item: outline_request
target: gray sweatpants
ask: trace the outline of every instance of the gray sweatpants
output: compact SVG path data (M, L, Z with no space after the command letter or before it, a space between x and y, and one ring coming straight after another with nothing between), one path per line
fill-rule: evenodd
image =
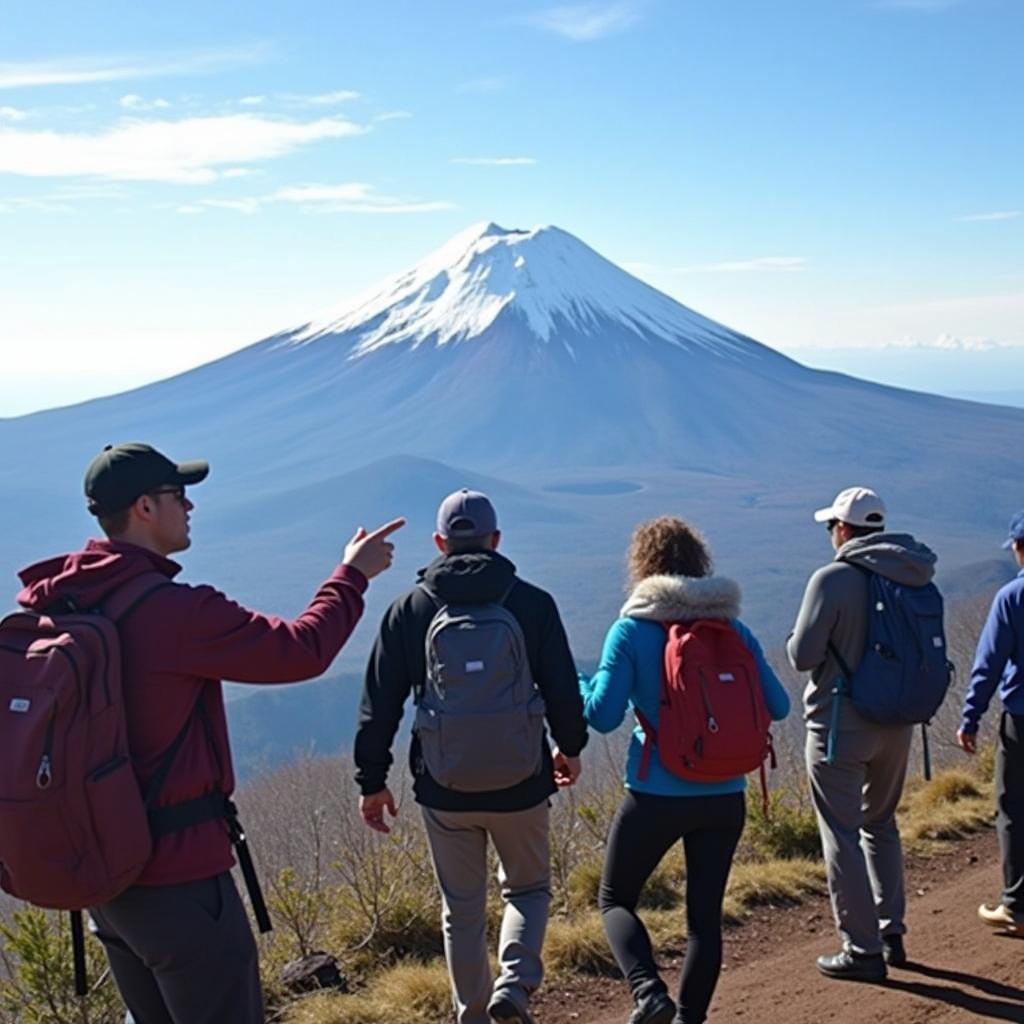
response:
M264 1010L256 946L245 910L229 872L210 879L176 885L131 888L111 902L90 910L98 938L104 943L114 979L135 1024L264 1024Z
M905 895L902 851L895 813L903 789L912 734L912 726L876 726L865 722L864 726L839 732L834 765L826 764L827 730L809 726L806 745L806 763L812 798L819 826L835 923L846 948L862 955L882 952L881 936L905 934Z
M550 902L549 808L546 801L528 810L513 812L452 812L421 808L442 899L444 942L458 1024L489 1024L487 1007L493 996L504 995L525 1010L530 994L540 985L543 974L541 955ZM486 935L487 853L489 836L499 856L499 879L504 907L498 953L500 973L497 981L492 980Z

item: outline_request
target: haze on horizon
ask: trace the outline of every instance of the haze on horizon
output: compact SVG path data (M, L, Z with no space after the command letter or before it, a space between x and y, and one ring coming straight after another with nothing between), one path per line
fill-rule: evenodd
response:
M528 2L503 11L399 3L343 12L322 1L302 5L302 17L256 0L242 29L230 13L186 0L162 18L144 9L90 10L59 0L43 15L20 0L6 10L0 64L0 303L5 331L0 418L107 394L177 373L309 320L412 264L469 224L483 219L516 228L555 223L637 276L692 308L807 363L903 386L1024 404L1017 374L1024 362L1024 135L1015 129L1024 74L1018 54L1024 11L1015 0L787 0L778 4L612 0L563 4Z

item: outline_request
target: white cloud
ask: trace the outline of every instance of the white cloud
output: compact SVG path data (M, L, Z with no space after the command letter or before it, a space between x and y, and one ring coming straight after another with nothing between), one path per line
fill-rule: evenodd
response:
M382 113L372 118L376 122L383 122L404 119L409 119L414 116L411 112L400 110Z
M504 76L487 76L464 81L455 88L458 93L480 94L487 94L501 91L507 88L510 80Z
M135 112L170 108L171 104L163 98L159 98L149 101L136 94L128 94L121 97L118 102L121 107Z
M802 271L806 266L806 261L803 257L769 256L737 261L728 261L670 268L670 272L676 274L724 273L779 272Z
M1024 215L1024 211L1016 210L1006 210L1002 211L997 211L967 215L956 218L957 222L981 222L1015 220Z
M218 165L272 159L289 153L306 144L363 133L364 128L345 119L336 117L301 123L248 114L213 117L198 117L175 121L129 121L105 132L91 135L0 128L0 172L33 177L95 177L119 180L158 181L185 184L207 184L219 178Z
M236 168L228 168L221 172L221 177L227 179L235 179L252 176L261 173L251 168L238 167Z
M526 21L536 27L578 42L592 41L627 29L640 19L635 4L626 2L606 3L591 2L552 7L527 16Z
M360 93L350 90L338 90L330 92L312 95L289 95L287 99L309 106L330 106L352 101L360 97Z
M200 215L206 212L204 208L201 206L193 204L186 204L176 207L176 213L184 215Z
M224 209L250 215L271 204L283 203L296 205L305 210L327 213L403 214L436 212L453 209L455 204L445 201L412 199L379 194L373 186L365 183L353 182L337 184L308 184L284 187L267 195L233 199L207 198L190 205L189 213L200 212L205 208Z
M484 166L529 166L537 164L537 159L530 157L462 157L453 159L449 162L456 164Z
M209 73L259 61L267 48L257 47L144 56L122 56L75 58L37 62L0 62L0 89L61 85L74 85L171 76Z
M0 120L7 120L13 122L20 122L26 120L30 116L28 112L11 106L0 106Z
M242 98L238 101L240 105L249 106L258 106L264 104L266 101L267 97L263 95L249 95Z
M891 9L901 9L931 13L949 9L960 4L963 0L877 0L875 7Z
M922 340L909 336L887 343L881 347L886 349L909 350L920 350L962 352L982 352L1007 347L1002 343L983 337L959 337L945 333L928 340Z

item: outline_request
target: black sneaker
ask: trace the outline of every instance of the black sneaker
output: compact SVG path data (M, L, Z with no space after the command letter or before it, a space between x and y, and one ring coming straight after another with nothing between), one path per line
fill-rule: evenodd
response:
M628 1024L672 1024L675 1017L676 1007L671 998L664 992L656 992L641 999L629 1017Z
M535 1024L534 1020L525 1008L518 1006L509 996L496 996L487 1007L487 1012L492 1021L496 1024Z
M882 937L883 947L883 957L886 964L895 967L904 967L908 961L902 935L896 934Z
M868 955L858 954L844 950L835 955L817 957L816 966L822 974L829 978L873 982L885 981L887 974L886 963L881 953Z

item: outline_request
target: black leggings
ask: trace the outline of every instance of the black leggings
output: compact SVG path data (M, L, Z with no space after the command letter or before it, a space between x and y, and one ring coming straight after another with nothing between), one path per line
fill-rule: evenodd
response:
M686 866L687 950L680 988L678 1020L686 1024L703 1023L720 972L722 956L721 908L732 859L745 824L745 801L742 793L712 796L678 797L658 796L628 791L610 831L598 902L611 948L636 1000L667 987L659 977L648 933L635 911L643 885L675 842L683 840Z

